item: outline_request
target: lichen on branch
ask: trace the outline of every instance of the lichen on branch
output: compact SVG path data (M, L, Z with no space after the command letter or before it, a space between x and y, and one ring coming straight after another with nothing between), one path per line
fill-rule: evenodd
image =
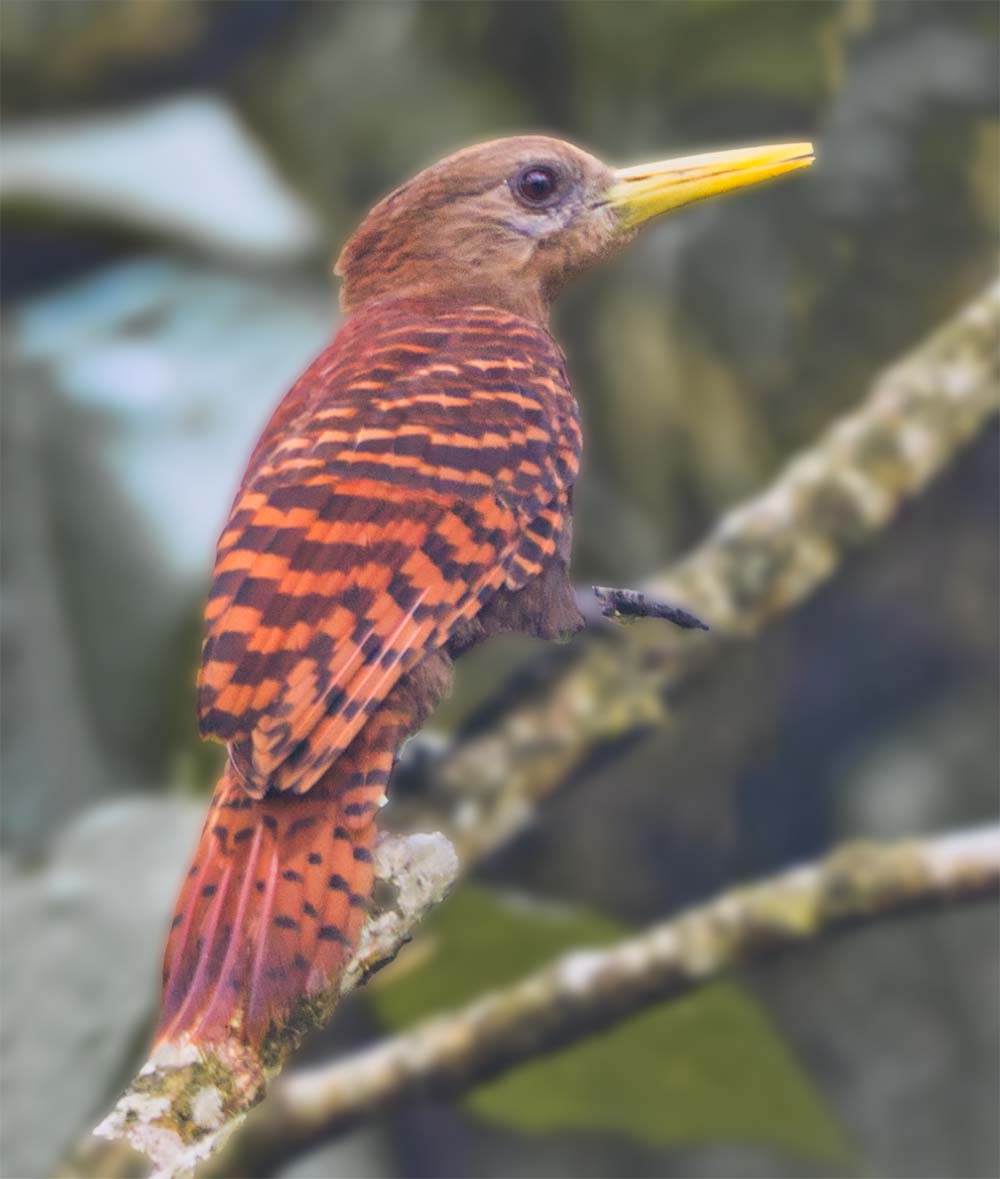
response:
M389 839L381 845L382 871L396 894L384 926L375 918L337 993L314 1000L265 1063L240 1057L152 1062L99 1129L117 1142L127 1141L153 1157L160 1176L178 1175L214 1151L263 1091L305 1029L324 1020L340 997L393 955L424 912L440 899L458 871L453 842L465 869L523 829L539 805L602 745L662 720L669 691L735 639L747 639L826 583L852 548L883 530L906 500L918 494L1000 408L996 347L1000 324L1000 284L995 284L875 382L867 400L791 461L764 493L727 514L704 542L684 560L640 588L651 598L682 603L712 626L711 634L680 634L656 624L632 626L627 641L596 637L555 661L553 673L539 676L535 689L499 703L488 727L456 743L431 762L422 790L392 807L395 819L411 829L441 828L446 835ZM356 1065L331 1065L331 1084L358 1086L320 1122L348 1122L408 1091L410 1050L426 1052L429 1065L412 1084L469 1084L486 1068L500 1067L516 1043L503 997L470 1008L476 1019L380 1046ZM517 994L539 1008L511 1007L518 1017L538 1020L534 1051L637 1006L633 983L642 990L655 978L682 989L696 984L691 965L666 953L680 935L668 926L655 943L666 956L652 974L604 973L596 959L577 956L548 988L537 978ZM897 877L875 876L859 894L857 873L828 875L819 930L882 913L873 896L889 910L977 891L951 887L952 850L970 847L967 836L922 844L916 893L897 893ZM798 944L794 921L813 921L817 911L796 903L781 919L773 905L746 927L765 946ZM728 912L752 917L753 889L707 905L723 929ZM90 1154L62 1173L114 1175L122 1159ZM991 833L990 864L980 863L988 891L996 887L996 835ZM289 1078L267 1104L276 1109L295 1091ZM579 982L583 976L602 985L582 992L600 999L581 1006ZM582 1011L580 1028L546 1007L554 1001L571 1021ZM917 862L909 852L891 863L912 870ZM879 856L857 861L870 869L890 862ZM480 1025L494 1029L481 1040L473 1032ZM934 883L934 856L945 877ZM447 1056L469 1043L469 1056Z
M827 583L851 551L885 530L905 502L916 497L995 416L1000 405L997 344L1000 339L1000 282L994 282L906 356L875 378L870 393L856 409L837 420L814 444L794 456L764 492L731 510L691 554L638 587L651 598L682 605L711 627L710 633L682 632L655 622L633 624L625 634L583 636L571 651L541 659L530 689L497 694L488 724L453 744L425 765L414 803L393 808L404 827L445 830L465 861L486 855L525 826L538 807L603 746L663 721L671 691L725 650L729 642L750 639Z
M111 1112L93 1132L115 1143L125 1143L146 1155L154 1164L153 1179L167 1179L186 1174L217 1151L250 1109L263 1098L269 1083L308 1031L326 1023L339 1000L394 957L426 912L442 900L458 873L456 853L443 835L383 836L376 848L376 879L383 882L388 896L364 927L356 953L331 990L302 1001L280 1032L270 1036L259 1054L236 1040L207 1048L184 1041L165 1045L152 1055ZM110 1173L100 1169L101 1152L99 1147L82 1164L82 1173Z
M241 1175L252 1162L301 1150L415 1094L449 1095L561 1045L576 1042L653 1004L679 998L739 965L758 962L779 951L802 950L838 930L949 903L995 898L1000 888L1000 827L986 827L897 843L856 842L844 844L819 861L794 867L754 884L736 888L607 948L577 950L515 984L341 1060L286 1076L276 1083L267 1106L205 1175Z

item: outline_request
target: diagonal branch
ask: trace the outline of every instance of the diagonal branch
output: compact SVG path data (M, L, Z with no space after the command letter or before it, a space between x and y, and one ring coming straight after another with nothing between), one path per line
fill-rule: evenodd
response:
M641 587L651 597L684 606L711 626L707 634L636 623L625 636L602 634L580 639L572 649L540 660L530 688L522 681L496 699L486 728L458 740L421 770L411 800L395 799L391 817L400 829L441 829L452 839L464 864L488 854L522 828L537 808L602 746L662 721L669 692L725 650L728 642L748 639L825 585L852 550L885 529L905 502L919 494L991 420L1000 406L997 344L1000 339L1000 283L994 283L903 359L878 377L866 401L838 421L811 447L796 455L762 494L730 511L697 549Z
M734 889L611 947L573 952L519 983L329 1065L290 1074L274 1085L268 1103L246 1126L233 1148L201 1175L244 1175L268 1158L295 1152L415 1095L452 1094L557 1047L585 1038L655 1003L681 996L739 965L758 962L780 951L804 949L830 933L927 907L997 896L1000 885L1000 827L987 827L894 844L848 843L817 862L796 867L750 886Z
M292 1045L264 1061L235 1042L208 1049L180 1041L165 1046L150 1059L93 1134L111 1142L83 1144L62 1174L111 1176L130 1173L131 1148L145 1154L154 1165L153 1179L184 1175L217 1151L254 1105L263 1098L269 1079L279 1072ZM336 1003L394 957L427 911L442 900L459 869L451 844L441 835L384 836L376 848L376 878L386 886L391 898L366 924L357 950L330 994L314 997L301 1018L303 1033L327 1021Z
M1000 284L994 284L877 381L866 402L838 421L814 446L795 457L763 494L727 515L701 546L679 564L642 587L651 599L682 604L712 625L711 634L681 633L660 626L631 627L629 641L597 636L541 666L549 669L533 686L499 702L487 729L461 739L428 765L420 789L391 807L396 826L410 830L440 829L454 842L465 869L521 830L540 804L601 746L661 721L669 691L724 649L726 640L747 639L815 591L832 576L850 550L886 527L904 501L917 495L1000 408L995 346L1000 330ZM120 1106L120 1121L105 1123L104 1129L135 1142L135 1117ZM412 881L406 868L396 866L392 881L404 895ZM242 1109L263 1090L263 1078L252 1078ZM402 926L390 956L420 915L414 911ZM71 1173L96 1174L92 1157ZM423 910L438 898L426 895Z

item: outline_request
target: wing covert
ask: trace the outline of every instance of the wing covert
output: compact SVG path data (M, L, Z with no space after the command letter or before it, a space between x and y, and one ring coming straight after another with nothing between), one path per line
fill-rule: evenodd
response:
M199 686L199 710L203 732L229 742L233 762L251 794L273 789L306 790L344 750L397 681L429 651L438 648L503 585L520 586L555 546L565 496L576 474L580 433L558 350L546 333L520 319L485 308L451 315L417 316L406 308L373 324L351 322L292 390L257 449L218 546Z

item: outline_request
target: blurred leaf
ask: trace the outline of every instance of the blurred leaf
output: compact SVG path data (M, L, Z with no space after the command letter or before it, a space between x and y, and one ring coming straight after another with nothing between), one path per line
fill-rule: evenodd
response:
M473 1091L465 1105L482 1118L528 1132L593 1130L624 1134L655 1147L703 1142L752 1142L843 1171L856 1170L853 1154L837 1121L757 1004L733 983L718 983L682 1000L641 1013L615 1029L516 1070ZM509 984L568 949L609 943L628 931L599 915L505 900L468 886L439 909L427 926L438 950L411 969L392 974L371 990L378 1014L390 1025L397 1028Z
M974 134L974 149L969 167L972 198L979 217L995 239L1000 229L1000 201L998 197L998 179L1000 175L1000 121L991 118L977 124Z
M106 84L126 64L136 69L181 56L197 43L206 22L206 6L197 4L177 5L168 0L76 0L72 3L13 3L4 5L3 67L9 72L4 103L13 98L15 106L32 106L41 99L78 95Z
M576 56L586 62L589 74L600 77L606 68L614 80L648 101L649 86L659 85L660 97L676 103L692 96L745 91L808 103L822 97L829 82L823 54L823 33L837 10L832 3L791 4L761 0L750 5L729 0L703 0L696 4L665 4L650 6L642 21L623 19L621 5L597 4L575 6L571 28Z

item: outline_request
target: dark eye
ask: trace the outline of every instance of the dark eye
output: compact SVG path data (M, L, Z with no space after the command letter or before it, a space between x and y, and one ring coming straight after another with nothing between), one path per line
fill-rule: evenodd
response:
M555 196L559 187L558 176L552 168L541 165L532 165L521 172L517 177L515 183L515 190L520 199L529 205L538 207L547 205Z

